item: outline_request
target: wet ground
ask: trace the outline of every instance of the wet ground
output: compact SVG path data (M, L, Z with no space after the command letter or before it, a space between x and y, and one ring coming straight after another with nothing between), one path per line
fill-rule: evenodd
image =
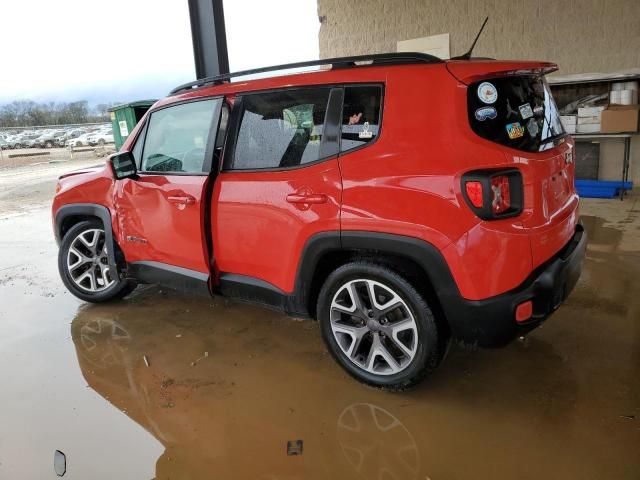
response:
M622 201L583 201L582 211L591 241L583 277L566 304L546 324L523 340L500 350L475 350L454 346L441 368L423 385L406 393L392 394L361 386L343 372L326 353L316 324L218 298L206 299L184 296L152 286L139 288L129 299L102 307L84 304L67 293L58 278L48 210L39 208L24 214L0 217L0 479L54 479L54 450L66 453L68 479L405 479L640 479L640 194ZM287 455L301 447L301 455Z

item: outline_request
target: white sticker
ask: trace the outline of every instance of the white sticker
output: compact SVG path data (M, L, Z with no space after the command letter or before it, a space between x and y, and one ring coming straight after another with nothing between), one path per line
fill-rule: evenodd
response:
M128 136L129 134L128 127L126 121L123 120L118 122L119 126L120 134L123 138Z
M537 123L532 117L527 124L526 126L530 136L534 138L538 135L539 131L539 128Z
M533 111L529 103L524 104L518 107L520 112L520 114L523 120L525 120L533 116Z
M371 139L373 135L373 132L369 130L369 122L365 122L363 125L363 129L358 135L360 139Z
M491 104L495 103L498 97L497 89L492 83L488 82L483 82L478 86L477 93L478 98L484 103Z

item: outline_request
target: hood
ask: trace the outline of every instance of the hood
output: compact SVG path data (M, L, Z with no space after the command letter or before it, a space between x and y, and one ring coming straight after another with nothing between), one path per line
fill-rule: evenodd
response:
M97 172L104 168L104 165L100 164L97 165L80 169L69 172L68 172L58 177L59 180L73 176L78 175Z

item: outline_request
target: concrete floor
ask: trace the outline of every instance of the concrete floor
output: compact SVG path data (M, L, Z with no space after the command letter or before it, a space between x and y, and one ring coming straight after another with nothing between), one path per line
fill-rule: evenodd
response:
M40 208L0 218L0 479L54 479L53 458L55 449L66 453L68 479L245 479L513 479L640 479L640 194L622 201L582 201L582 211L590 239L585 271L574 293L546 324L523 340L499 350L470 350L455 346L437 373L415 390L396 395L364 387L345 374L326 353L315 322L298 321L261 308L237 304L218 297L211 299L187 297L152 286L140 287L128 300L104 306L85 305L66 292L58 277L48 209ZM287 441L303 440L303 455L287 456Z

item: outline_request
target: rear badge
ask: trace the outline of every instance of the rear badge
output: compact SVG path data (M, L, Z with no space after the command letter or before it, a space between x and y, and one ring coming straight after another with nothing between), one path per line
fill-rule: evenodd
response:
M495 119L497 116L497 110L493 107L480 107L475 112L475 118L479 121L484 121L488 119Z
M518 107L520 112L520 114L523 120L525 120L533 116L533 111L529 103L524 104Z
M532 117L526 125L527 130L529 134L532 138L534 138L538 135L539 131L539 128L537 122Z
M565 162L567 165L573 163L573 156L572 151L568 151L566 152L565 153Z
M518 122L513 122L515 123L508 124L506 125L506 129L509 137L511 140L519 138L523 136L524 134L524 127Z
M477 92L477 96L483 103L487 104L491 104L495 103L498 97L497 89L492 83L488 82L484 82L479 85Z

